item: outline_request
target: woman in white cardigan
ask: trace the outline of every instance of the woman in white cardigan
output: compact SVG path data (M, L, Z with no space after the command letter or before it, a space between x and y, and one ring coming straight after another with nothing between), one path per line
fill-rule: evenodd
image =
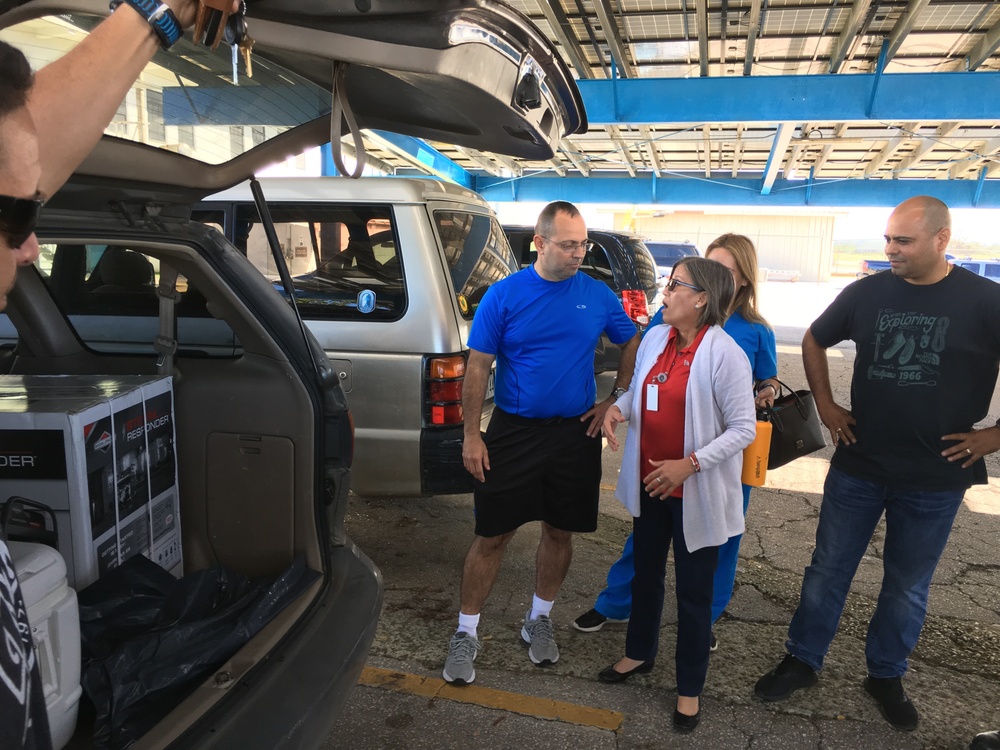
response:
M602 431L612 449L617 450L616 424L629 421L616 496L634 517L635 577L633 584L633 604L624 657L599 673L603 682L622 682L634 673L648 673L654 666L664 599L665 566L671 542L674 546L678 620L675 658L678 698L672 725L681 732L694 729L700 718L699 699L707 673L711 632L712 582L720 545L744 530L741 478L742 450L756 437L751 367L744 352L722 328L734 292L733 275L717 261L691 257L679 260L666 287L663 317L666 324L647 331L638 351L634 377L629 388L607 412Z

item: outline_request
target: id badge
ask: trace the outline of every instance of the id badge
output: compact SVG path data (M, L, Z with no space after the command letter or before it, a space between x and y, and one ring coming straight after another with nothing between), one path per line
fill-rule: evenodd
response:
M646 384L646 410L652 412L658 411L658 397L659 389L658 384L654 383Z

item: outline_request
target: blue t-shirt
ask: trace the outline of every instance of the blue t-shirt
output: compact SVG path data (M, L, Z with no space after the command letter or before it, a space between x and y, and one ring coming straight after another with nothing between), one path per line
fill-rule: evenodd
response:
M593 367L595 347L602 331L616 344L623 344L635 335L636 329L617 296L605 285L579 272L567 280L552 283L540 277L532 265L490 286L476 312L469 338L470 349L496 356L495 405L506 412L530 418L570 417L582 414L595 405L596 389Z
M723 329L741 347L748 357L751 365L754 380L759 381L777 376L776 347L774 331L767 326L759 323L751 323L744 318L738 309L728 317ZM650 321L647 331L655 325L663 323L662 306Z

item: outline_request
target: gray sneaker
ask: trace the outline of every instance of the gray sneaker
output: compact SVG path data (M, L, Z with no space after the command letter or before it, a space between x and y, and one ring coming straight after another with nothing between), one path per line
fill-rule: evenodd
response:
M543 615L534 620L529 619L531 612L530 608L526 613L521 633L522 640L529 645L529 657L536 666L543 666L556 663L559 658L559 651L554 638L554 632L552 623L548 616Z
M466 685L472 683L475 678L474 662L481 648L481 643L477 638L466 632L456 632L450 640L448 656L442 674L443 678L446 682L458 685Z

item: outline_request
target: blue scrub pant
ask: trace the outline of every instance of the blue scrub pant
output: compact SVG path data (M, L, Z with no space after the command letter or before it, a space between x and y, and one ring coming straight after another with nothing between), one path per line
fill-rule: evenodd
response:
M621 556L610 568L607 577L607 586L598 596L594 608L605 617L623 620L629 618L632 610L632 581L634 577L634 564L633 535L630 534L625 543ZM716 622L727 606L732 596L738 559L738 555L742 534L731 538L719 548L718 562L713 582L712 623ZM743 506L745 518L749 502L751 486L743 485Z

